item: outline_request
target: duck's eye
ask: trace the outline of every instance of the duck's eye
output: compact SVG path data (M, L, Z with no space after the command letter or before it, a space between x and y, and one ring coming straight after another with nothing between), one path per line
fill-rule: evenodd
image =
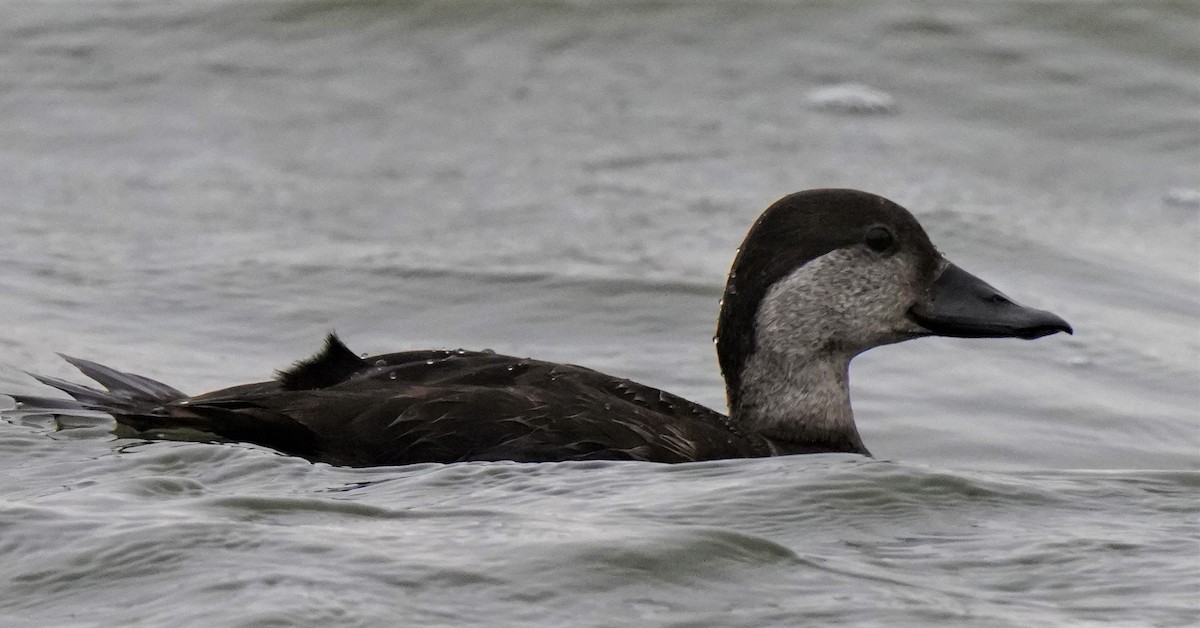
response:
M895 239L890 230L882 226L875 226L868 229L865 238L865 242L869 248L878 253L887 253L891 252L895 245Z

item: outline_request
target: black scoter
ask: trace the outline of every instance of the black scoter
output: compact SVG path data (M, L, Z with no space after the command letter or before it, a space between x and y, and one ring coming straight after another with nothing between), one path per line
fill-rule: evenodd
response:
M661 390L583 367L478 351L426 350L359 357L331 333L320 353L283 371L273 381L240 385L193 397L150 379L75 358L63 357L107 389L101 390L49 377L33 377L74 397L70 400L13 394L23 410L62 412L83 409L112 414L120 434L155 439L187 432L206 440L254 443L313 461L350 466L400 465L420 462L614 460L676 462L823 452L869 453L861 441L851 411L847 371L853 357L873 347L926 336L1035 338L1072 329L1062 318L1018 304L941 256L911 213L885 198L852 189L818 189L791 194L770 205L752 226L734 260L721 303L715 340L730 413L726 415Z

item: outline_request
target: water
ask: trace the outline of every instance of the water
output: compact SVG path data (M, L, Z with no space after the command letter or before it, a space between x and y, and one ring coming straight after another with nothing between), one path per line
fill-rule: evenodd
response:
M118 441L101 419L9 415L1 425L0 606L6 625L942 625L946 626L1200 624L1200 171L1200 5L1183 2L815 2L177 2L5 3L0 14L0 391L45 393L18 369L77 378L53 351L88 357L194 392L259 379L316 349L332 327L358 352L465 346L586 364L720 407L723 397L710 339L724 273L750 221L779 195L814 186L850 186L886 195L915 211L946 255L1021 301L1062 314L1078 332L1034 342L927 340L878 349L856 360L851 376L860 431L876 458L817 456L694 464L472 464L353 470L316 466L251 446Z

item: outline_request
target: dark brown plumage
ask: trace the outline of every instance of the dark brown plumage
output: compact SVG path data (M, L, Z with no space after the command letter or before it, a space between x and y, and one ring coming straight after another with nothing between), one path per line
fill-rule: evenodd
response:
M761 439L749 438L730 426L725 416L666 392L582 367L482 352L438 350L414 351L359 358L331 333L322 352L284 372L274 381L240 386L193 397L182 397L162 403L145 413L116 413L117 421L134 435L153 438L164 427L193 429L226 440L253 442L290 454L337 465L362 466L473 460L543 461L609 459L671 462L768 455L769 449Z

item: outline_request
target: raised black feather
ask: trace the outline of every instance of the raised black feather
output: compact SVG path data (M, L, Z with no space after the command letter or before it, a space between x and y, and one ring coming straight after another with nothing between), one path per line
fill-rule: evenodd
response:
M277 373L277 378L286 390L295 390L316 389L336 384L364 366L363 360L344 345L334 332L327 335L323 349L311 358L298 362L290 368Z

